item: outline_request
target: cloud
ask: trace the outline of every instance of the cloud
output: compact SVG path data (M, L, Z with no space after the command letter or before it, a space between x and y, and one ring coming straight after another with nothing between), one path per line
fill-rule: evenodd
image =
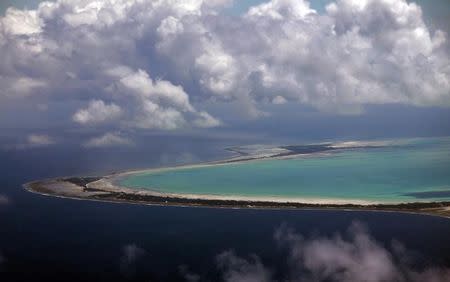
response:
M146 129L176 129L184 126L186 121L183 113L195 112L189 101L189 97L180 86L176 86L169 82L160 80L154 81L149 77L148 73L142 70L128 72L124 74L117 71L117 69L113 69L109 73L116 77L119 83L120 91L127 93L135 100L137 114L129 124L135 127Z
M131 105L135 110L135 116L126 124L130 126L143 129L159 129L172 130L181 128L189 124L188 119L192 121L192 125L199 127L214 127L220 125L220 121L203 111L199 112L192 106L189 100L189 96L181 86L175 85L168 81L158 79L154 80L149 76L147 72L141 69L134 71L122 66L106 71L110 76L116 79L117 92L128 94L131 99L132 97Z
M276 230L274 237L278 245L287 252L287 271L281 274L284 281L348 281L366 281L370 282L393 281L450 281L450 269L433 267L422 269L413 266L412 257L400 243L393 241L391 251L371 237L365 227L361 224L356 222L348 230L346 236L338 234L330 238L326 237L305 238L284 224ZM254 255L247 259L237 256L231 251L220 254L217 259L219 268L225 281L275 281L269 269L263 265L260 259Z
M56 143L49 135L41 134L29 134L27 138L27 145L31 147L38 147L51 145Z
M19 10L14 8L10 8L6 10L5 16L1 19L1 23L4 28L4 32L8 34L15 35L30 35L38 33L42 31L41 27L42 23L37 11L33 10Z
M88 148L110 147L121 146L129 146L133 144L133 142L129 139L125 137L120 136L118 133L107 133L103 135L98 137L95 137L85 142L84 146Z
M203 110L199 111L190 103L190 98L181 85L158 77L153 79L149 74L155 69L159 69L158 63L147 65L149 60L154 61L151 54L156 47L156 31L162 36L166 36L177 31L177 21L181 16L208 13L220 5L227 5L229 1L218 1L204 5L201 1L180 2L168 1L157 3L150 1L99 1L89 0L81 3L77 1L62 1L42 3L36 11L21 11L13 8L9 9L7 15L1 19L0 30L0 48L3 54L11 59L2 59L0 66L0 78L3 88L0 99L17 99L29 92L37 93L34 98L39 104L49 104L48 100L66 101L73 106L89 98L90 102L87 107L77 108L71 120L84 125L97 125L108 122L118 129L126 129L132 127L143 129L159 129L170 130L193 126L208 127L219 125L218 119L214 118ZM137 23L129 25L128 18L135 18ZM145 41L150 41L149 47L142 48ZM60 106L60 103L53 103L51 107ZM58 109L49 108L50 113ZM55 42L65 42L59 46ZM168 18L163 23L163 16Z
M305 1L285 0L275 0L273 1L269 1L253 7L251 7L247 13L248 16L258 18L256 17L268 18L276 20L284 20L290 18L297 18L302 19L312 14L316 14L316 11L310 8L309 2Z
M132 278L136 273L136 265L139 259L141 259L146 253L146 251L135 244L127 244L129 245L125 245L122 249L122 255L120 259L120 270L122 275L128 278Z
M10 204L10 200L7 196L3 195L0 194L0 206L2 206Z
M76 112L73 116L73 120L81 124L97 124L106 122L114 120L120 117L122 111L120 107L113 103L109 104L105 104L102 100L92 100L86 109L82 109Z
M221 121L213 117L209 114L206 112L203 111L198 113L198 118L194 120L194 123L197 127L204 128L216 127L222 124Z
M248 282L266 282L271 281L270 277L271 275L269 271L263 266L260 260L257 256L252 256L250 260L243 259L235 255L234 251L227 251L217 256L217 262L218 266L223 272L223 277L224 281L229 282L245 281Z
M15 79L11 84L11 88L8 90L6 94L11 93L16 93L16 94L24 96L29 94L36 90L38 88L45 88L47 85L47 83L41 80L27 77L22 77Z
M348 114L362 113L366 104L403 104L417 106L450 106L450 74L449 45L446 34L439 30L433 31L425 24L420 7L404 0L338 0L328 5L324 13L318 13L304 0L274 0L252 7L243 16L230 16L220 11L231 1L187 1L89 0L83 1L63 0L53 2L42 2L36 10L24 11L10 8L0 20L0 84L0 110L8 110L13 105L28 103L49 105L48 114L64 113L77 123L94 126L107 122L116 130L173 130L186 128L220 126L226 115L217 116L207 109L207 105L232 105L232 112L255 117L266 115L260 109L267 103L294 103L313 107L320 111Z
M46 134L41 134L33 133L21 138L18 142L6 144L1 147L1 149L8 150L22 150L29 149L42 148L57 144L56 140L52 137L51 136Z
M283 96L279 96L279 95L277 96L272 99L272 103L278 105L284 104L288 102L287 101Z
M184 279L185 281L190 282L195 282L200 281L200 279L201 277L197 274L190 272L188 267L186 265L183 265L179 266L179 272Z

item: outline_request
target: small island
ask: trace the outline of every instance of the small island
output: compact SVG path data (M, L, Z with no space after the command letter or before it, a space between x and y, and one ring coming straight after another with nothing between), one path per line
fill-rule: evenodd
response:
M400 145L395 142L370 142L352 142L326 143L307 145L273 146L252 146L227 148L237 155L224 160L194 165L188 165L168 168L128 171L115 173L103 176L87 177L64 177L35 181L23 185L28 191L45 195L88 200L153 205L202 207L233 208L270 209L333 209L371 211L384 211L416 213L438 216L450 218L450 201L426 201L428 196L448 196L448 191L417 192L408 194L422 200L406 202L377 202L360 199L313 198L290 197L259 197L205 194L167 192L133 187L127 187L120 184L118 180L128 176L149 172L210 167L256 162L262 160L282 160L294 158L314 158L350 150L369 150L388 146L393 147Z

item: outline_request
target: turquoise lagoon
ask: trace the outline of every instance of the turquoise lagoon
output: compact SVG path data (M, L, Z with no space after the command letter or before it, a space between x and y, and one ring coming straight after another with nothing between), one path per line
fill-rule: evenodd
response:
M314 199L342 199L378 202L446 201L450 199L450 138L436 138L434 139L417 139L405 141L400 145L372 148L348 149L288 159L270 159L211 166L185 167L150 171L128 175L118 180L121 186L169 193L188 194L198 194L228 196L267 197Z

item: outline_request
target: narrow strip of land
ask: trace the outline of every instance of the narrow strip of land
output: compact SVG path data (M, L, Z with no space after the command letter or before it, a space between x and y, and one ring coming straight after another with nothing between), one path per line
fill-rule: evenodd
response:
M264 198L252 197L207 195L164 193L156 191L134 189L118 185L115 180L119 177L137 173L146 172L151 170L141 170L116 173L100 177L69 177L35 181L23 185L29 191L46 195L78 199L154 205L183 206L197 206L228 208L282 209L333 209L383 211L405 212L432 215L450 218L450 201L433 202L387 203L377 203L361 200L333 199L270 198ZM377 143L363 143L348 142L337 144L326 144L294 146L286 146L270 148L258 148L251 151L238 148L229 148L240 155L231 159L184 167L196 167L216 165L224 165L235 162L244 162L270 158L286 158L321 154L343 149L370 148L383 146ZM157 170L179 169L179 167L155 169Z
M41 194L69 198L112 202L142 204L155 205L180 206L231 208L277 209L336 209L349 210L372 211L385 211L417 213L445 217L450 219L450 201L436 202L418 202L391 204L371 204L337 203L328 202L320 203L314 203L290 201L260 201L232 199L224 199L176 197L162 194L157 195L150 192L131 189L127 190L119 190L106 186L100 189L98 183L93 189L89 184L100 181L104 178L98 177L70 177L45 180L30 182L24 185L27 190Z

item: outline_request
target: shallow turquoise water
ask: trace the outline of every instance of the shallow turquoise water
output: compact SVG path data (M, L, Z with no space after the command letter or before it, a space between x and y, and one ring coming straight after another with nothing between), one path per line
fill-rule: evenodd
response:
M321 156L280 160L264 160L242 163L234 163L225 165L194 168L185 168L131 175L119 181L122 186L176 193L226 195L319 198L356 199L378 201L435 201L450 200L450 138L440 138L438 139L423 139L411 140L400 146L376 148L345 150ZM429 193L409 194L417 192L433 192Z

